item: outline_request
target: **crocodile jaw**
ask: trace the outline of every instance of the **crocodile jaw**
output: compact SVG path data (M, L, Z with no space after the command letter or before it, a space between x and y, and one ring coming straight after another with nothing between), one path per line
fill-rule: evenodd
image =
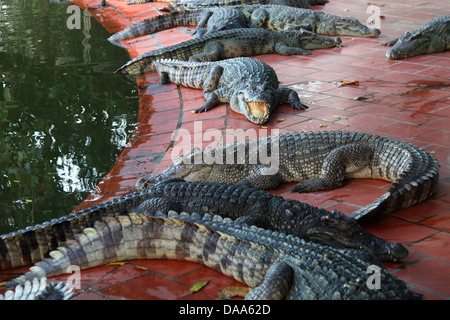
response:
M254 119L259 119L264 120L262 119L267 119L269 115L270 105L266 102L247 102L246 104L248 108L249 113L250 112Z
M377 37L381 33L379 29L370 28L362 24L356 19L352 17L343 17L338 21L336 21L334 33L332 33L329 35L335 34L345 36L356 36L373 37ZM325 30L332 24L328 24L328 26L324 26Z
M431 41L428 37L422 36L418 36L417 34L411 35L411 33L407 32L398 41L395 45L386 52L386 57L392 60L405 58L419 55L427 53Z
M240 93L233 95L232 99L230 99L230 106L234 111L245 115L247 119L253 123L258 124L263 124L267 122L269 118L271 109L271 103L263 99L250 99L245 97L244 93L240 92Z

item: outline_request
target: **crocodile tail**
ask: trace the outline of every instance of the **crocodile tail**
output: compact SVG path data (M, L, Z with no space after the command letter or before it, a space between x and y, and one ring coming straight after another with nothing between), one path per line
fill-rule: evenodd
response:
M376 216L390 213L397 210L409 208L430 198L436 191L439 179L439 163L431 154L420 148L408 144L408 148L411 155L411 159L406 169L393 184L392 183L386 194L381 197L369 205L358 210L348 215L354 218L360 222L365 222L370 220Z
M32 281L27 281L22 285L17 285L14 290L10 290L6 291L5 295L0 295L0 300L69 300L73 296L73 292L71 287L67 283L61 282L57 283L49 282L47 278L41 278L39 281L36 277Z
M191 10L187 12L174 12L144 20L134 24L116 33L108 38L109 41L120 46L119 41L124 40L131 39L150 34L156 33L156 32L179 26L196 26L200 20L203 13L201 10Z
M146 195L142 192L135 192L94 206L50 221L7 234L0 235L0 270L4 270L31 265L49 256L50 252L65 244L86 228L91 227L98 221L109 215L117 215L127 210L128 208L138 204L140 199L146 199Z
M47 257L49 252L56 249L58 246L63 245L75 234L91 224L96 220L101 218L100 210L94 210L86 209L78 213L66 216L28 228L0 236L0 270L8 269L30 265Z
M134 215L128 216L106 217L102 220L96 221L93 227L84 228L80 233L74 235L73 239L66 242L66 244L49 253L49 257L38 262L26 273L6 283L6 287L14 287L37 278L45 278L65 274L72 266L76 266L81 270L114 262L144 258L135 245L143 239L142 228L140 234L136 225L142 225L142 219ZM127 233L127 229L132 230Z

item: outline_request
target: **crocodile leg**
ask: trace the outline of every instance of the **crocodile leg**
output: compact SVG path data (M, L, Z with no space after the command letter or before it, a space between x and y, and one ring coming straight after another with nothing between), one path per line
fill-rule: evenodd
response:
M223 73L224 69L220 65L215 65L211 70L208 76L205 80L203 86L203 90L204 96L207 101L202 107L195 109L195 113L205 112L212 109L221 102L228 102L230 95L230 89L226 88L221 88L217 89L219 80Z
M398 42L399 38L395 38L395 39L385 42L381 43L381 45L386 46L393 46Z
M310 55L313 53L312 52L301 48L295 47L291 47L286 45L286 44L278 42L278 43L275 44L275 52L282 55L289 55L287 56L294 55Z
M292 268L285 262L276 262L268 269L261 284L253 289L246 295L245 300L279 300L284 299L291 287L292 281L294 277L294 273Z
M340 187L343 181L348 174L353 174L365 170L370 170L368 166L369 165L374 153L374 148L359 144L353 144L351 145L347 145L334 149L324 160L322 167L320 178L307 180L299 183L290 189L294 192L309 192L333 189Z
M266 22L269 17L269 13L264 9L255 9L251 15L250 20L250 24L249 22L250 27L254 28L258 27L259 28L263 27L266 23Z
M199 37L203 36L203 34L207 32L206 25L209 19L212 16L213 12L211 11L207 11L209 12L205 12L200 19L193 34Z
M282 87L277 89L277 93L279 98L279 101L281 101L281 103L289 103L293 109L304 110L309 108L308 106L303 104L300 100L296 91L286 87Z
M189 61L205 62L221 60L219 59L222 57L223 49L223 45L216 41L212 41L205 46L204 51L204 52L192 55L189 59Z
M249 176L239 181L238 184L240 184L259 189L264 190L271 190L276 189L282 182L283 184L283 180L282 178L278 173L273 175L263 175L259 173L255 173L255 174Z
M150 215L155 215L158 211L165 212L172 210L177 211L181 211L180 203L171 199L157 197L146 200L131 211L141 212Z

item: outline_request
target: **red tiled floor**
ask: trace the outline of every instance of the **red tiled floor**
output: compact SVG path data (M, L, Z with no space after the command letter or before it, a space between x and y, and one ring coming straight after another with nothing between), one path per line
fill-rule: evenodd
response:
M217 129L224 134L228 130L277 130L281 133L297 130L352 130L398 138L422 147L435 154L441 165L439 188L435 196L430 200L411 208L399 211L364 227L368 231L389 241L400 242L409 248L410 254L402 263L386 263L389 270L406 282L415 290L424 294L425 299L450 299L450 257L448 250L450 239L450 156L449 148L450 52L419 56L402 60L390 61L385 58L386 49L380 43L394 38L418 26L450 9L449 1L431 2L416 0L402 0L382 4L381 36L375 39L342 37L343 47L317 50L310 56L284 56L273 54L255 57L274 67L282 84L292 87L310 108L305 111L292 110L288 105L281 105L265 126L254 125L222 104L207 113L195 114L191 112L205 103L202 91L169 85L159 86L159 77L153 72L137 79L140 98L140 113L136 129L116 165L78 209L87 207L133 191L135 181L139 178L161 172L171 164L176 149L192 144L192 140L183 140L187 133L201 133L209 129ZM75 299L98 300L107 299L218 299L220 288L237 285L236 281L202 265L190 262L159 260L135 260L122 265L105 266L81 272L82 289L78 290ZM385 192L388 186L387 182L362 179L347 182L337 190L305 194L289 193L291 183L270 192L330 210L335 209L347 213L369 203ZM90 11L109 32L116 32L132 23L160 14L156 9L166 4L157 2L131 6L120 0L111 0L112 7ZM152 35L124 41L124 46L132 58L141 53L191 38L190 28L175 28ZM367 19L366 2L351 0L331 0L324 6L316 6L311 9L339 15L351 15L363 22ZM77 0L73 2L83 8L97 6L100 0ZM195 282L210 281L201 291L193 294L188 290ZM359 80L359 85L339 86L339 80ZM4 272L0 277L4 280L12 275ZM23 272L25 267L10 272ZM203 147L211 142L202 141ZM69 276L60 276L63 281Z

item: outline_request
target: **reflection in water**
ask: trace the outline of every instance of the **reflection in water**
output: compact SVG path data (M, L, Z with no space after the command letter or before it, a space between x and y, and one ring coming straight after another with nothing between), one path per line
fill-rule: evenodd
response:
M89 194L114 164L134 128L137 117L138 98L135 87L111 72L130 59L126 51L109 44L107 31L87 14L81 11L81 29L69 29L66 25L68 4L60 4L47 0L0 0L0 132L0 230L1 234L67 214Z

